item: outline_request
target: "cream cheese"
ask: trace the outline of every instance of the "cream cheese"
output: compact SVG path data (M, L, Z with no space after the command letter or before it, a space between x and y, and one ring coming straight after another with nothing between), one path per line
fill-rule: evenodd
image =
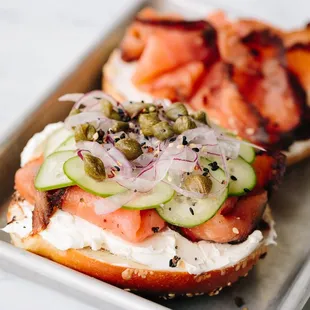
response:
M64 122L60 122L56 123L48 124L44 129L44 130L38 133L34 134L34 136L28 141L21 154L21 167L22 167L28 162L32 159L39 157L43 152L47 138L54 132L64 126Z
M147 93L139 91L132 82L132 77L136 69L137 62L133 61L134 62L125 62L121 59L121 55L120 50L116 49L113 53L110 58L109 62L107 64L109 72L110 70L108 77L109 81L120 95L125 99L129 98L133 101L139 101L143 100L148 102L152 102L153 100L152 96Z
M103 249L134 262L142 264L151 269L181 271L186 271L192 274L200 274L204 272L229 266L235 264L252 253L258 247L262 244L268 245L275 242L274 240L275 234L272 223L270 233L265 239L261 231L256 230L242 243L233 245L229 244L221 244L202 241L195 243L188 240L175 231L168 229L158 233L142 242L136 243L132 243L124 240L110 232L90 223L83 219L58 209L53 216L47 228L39 233L41 237L59 250L76 249L81 249L88 247L95 251ZM25 220L19 220L7 225L3 230L8 233L13 233L18 235L22 238L26 237L32 231L31 211L33 208L27 201L19 203L26 216ZM176 268L169 267L169 262L175 255L181 258L180 262Z

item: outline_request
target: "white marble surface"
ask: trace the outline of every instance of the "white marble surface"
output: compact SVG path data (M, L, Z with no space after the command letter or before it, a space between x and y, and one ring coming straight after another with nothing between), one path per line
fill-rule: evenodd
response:
M129 0L90 0L86 1L68 0L57 1L53 0L0 0L0 109L0 133L10 132L15 124L22 122L27 112L34 108L68 68L72 67L86 51L100 36L119 15L123 13L126 7L137 1ZM24 309L80 309L88 310L94 309L69 297L15 276L0 270L0 285L1 309L19 310ZM284 27L299 26L310 20L310 0L213 0L207 2L234 9L241 13L263 18ZM202 5L204 0L189 0ZM6 136L2 134L0 140Z

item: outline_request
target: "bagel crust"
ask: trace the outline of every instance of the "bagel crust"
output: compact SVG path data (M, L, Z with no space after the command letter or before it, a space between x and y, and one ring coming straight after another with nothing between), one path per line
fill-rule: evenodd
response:
M115 68L115 64L117 60L118 54L116 49L110 56L107 62L103 67L102 72L103 72L102 85L102 89L113 97L120 102L132 99L130 98L126 98L124 93L120 93L117 88L112 82L117 71ZM284 152L287 157L287 165L292 165L302 161L310 156L310 139L305 140L296 141L289 147L288 151Z
M232 266L196 275L190 274L186 272L163 270L152 270L142 265L128 262L128 267L119 266L112 263L114 255L105 251L94 251L88 248L79 250L71 249L65 251L59 250L47 242L39 234L22 239L15 234L11 234L12 243L16 246L44 257L103 281L127 290L137 291L149 295L155 295L170 298L179 295L185 295L189 297L202 294L217 295L225 286L229 286L241 277L245 277L257 262L259 258L264 256L267 251L267 247L263 244L244 259ZM14 216L9 206L8 217L8 222ZM11 206L13 205L14 201L12 201Z

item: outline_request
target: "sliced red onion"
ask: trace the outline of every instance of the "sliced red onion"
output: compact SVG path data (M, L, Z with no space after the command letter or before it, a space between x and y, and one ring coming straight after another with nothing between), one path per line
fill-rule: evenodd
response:
M138 169L145 168L149 165L155 162L157 160L153 157L155 156L151 153L145 153L141 155L138 158L133 161L134 166Z
M73 108L78 109L82 103L85 106L86 110L92 107L98 103L101 99L106 99L110 102L111 102L113 106L117 106L117 102L114 98L99 90L95 90L87 93L77 101L73 107Z
M164 109L168 108L171 104L172 104L170 100L166 99L155 99L154 102L155 105L160 106L160 105L163 106Z
M69 128L75 127L76 126L82 124L93 122L105 122L108 127L108 125L111 126L113 121L107 118L100 112L84 112L74 115L68 116L65 121L66 126Z
M186 197L192 198L201 199L205 197L205 195L197 192L194 192L188 191L175 184L169 182L165 180L162 182L164 182L169 185L178 193Z
M240 138L236 138L228 136L223 135L222 134L220 138L222 142L223 141L232 141L239 142L241 144L245 144L250 146L254 148L262 151L266 151L266 149L262 147L247 141Z
M178 155L173 157L173 160L170 169L179 170L183 172L192 172L194 169L197 163L198 158L198 154L188 147L184 147L182 153Z
M64 101L69 101L76 102L80 100L84 95L83 93L69 93L71 94L66 94L62 96L57 100L61 102Z
M200 127L193 129L188 130L184 132L180 136L180 137L185 136L188 143L194 143L201 144L207 146L214 146L218 144L217 136L214 130L213 130L207 126L203 126L205 127Z
M125 157L123 153L113 146L107 153L111 161L112 163L113 161L113 166L117 166L121 169L120 170L119 174L124 177L129 178L132 176L132 166L129 160Z
M110 213L114 212L119 209L124 205L125 205L134 198L137 194L133 192L127 192L126 190L126 192L114 195L106 198L102 198L95 201L94 206L95 204L95 210L96 214L101 215L109 214Z

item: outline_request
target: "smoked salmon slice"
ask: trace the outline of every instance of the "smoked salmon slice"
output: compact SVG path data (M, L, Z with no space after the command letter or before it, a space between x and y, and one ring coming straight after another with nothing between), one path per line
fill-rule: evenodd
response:
M210 240L219 243L240 242L244 241L255 228L261 218L266 206L267 200L267 192L265 191L252 195L248 195L241 198L239 200L234 197L228 198L217 214L205 223L193 228L183 228L182 232L193 241L204 240ZM226 212L221 212L221 210L226 210Z
M294 43L301 42L308 45L309 27L300 31L286 32L267 23L252 19L229 20L223 11L218 11L208 16L206 20L187 21L178 15L171 16L159 13L150 9L144 9L137 17L126 33L121 45L123 60L127 61L136 60L136 69L132 78L133 83L138 89L148 93L157 98L168 98L174 102L181 101L187 102L195 109L205 108L210 120L223 127L231 130L242 137L262 146L278 149L286 148L295 139L307 138L305 123L310 119L310 114L305 105L305 97L301 85L310 97L310 76L305 70L309 58L305 48L300 49L289 47Z
M251 141L261 141L262 144L269 142L269 138L264 129L264 120L256 110L255 108L246 102L240 94L236 85L230 80L229 73L230 67L222 62L217 62L205 74L194 95L189 101L189 104L196 110L205 110L207 113L209 118L215 123Z
M309 71L310 65L310 27L309 30L309 41L306 43L297 43L293 45L287 49L287 54L288 67L292 72L297 77L303 88L306 94L307 99L308 113L308 117L309 119L310 97L310 69Z
M77 187L73 186L66 189L60 206L59 207L63 210L80 217L104 229L107 229L126 240L132 242L139 242L143 240L164 228L166 224L160 217L155 210L148 210L144 211L121 209L105 215L99 215L95 213L94 201L100 198L88 193ZM19 194L29 202L33 204L37 204L36 197L38 193L34 186L34 179L44 158L40 158L30 162L18 170L15 176L15 187ZM38 212L34 212L38 217L44 219L42 226L36 225L37 230L40 231L47 222L44 214ZM52 213L50 210L55 206L51 206L46 210L50 217ZM33 219L33 223L37 223L37 219Z
M127 29L121 44L122 59L125 61L133 61L139 59L144 49L148 36L152 33L156 32L160 32L163 30L160 28L155 28L151 26L145 25L138 21L136 21ZM160 14L155 10L151 8L147 7L142 10L138 13L137 17L140 21L145 19L152 20L180 20L183 18L176 14Z
M280 182L285 172L286 163L286 159L285 155L280 152L275 152L270 155L267 153L262 152L262 153L256 155L255 161L252 165L254 169L256 174L257 182L255 189L252 191L261 191L263 188L269 192L278 188Z
M152 95L158 98L169 98L175 101L182 99L184 100L190 96L196 84L204 73L204 64L198 61L194 61L184 65L177 69L163 74L159 77L155 78L153 82L141 85L140 89L147 92L152 93Z

